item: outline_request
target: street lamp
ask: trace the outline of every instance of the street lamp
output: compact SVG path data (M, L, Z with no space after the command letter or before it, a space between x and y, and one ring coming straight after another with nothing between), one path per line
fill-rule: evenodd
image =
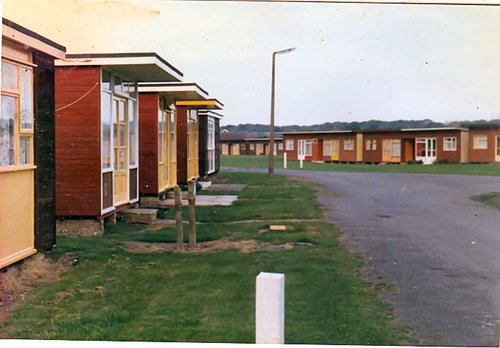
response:
M272 58L272 75L271 98L271 108L270 121L269 140L270 138L269 145L269 152L268 177L268 178L272 178L274 173L274 130L275 108L275 65L276 55L289 53L294 51L297 47L292 47L294 48L290 48L274 52L273 51Z

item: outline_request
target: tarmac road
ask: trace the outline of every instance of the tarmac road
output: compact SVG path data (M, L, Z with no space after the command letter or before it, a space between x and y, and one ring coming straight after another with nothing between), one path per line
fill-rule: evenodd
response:
M368 173L350 173L279 170L280 173L298 177L319 185L318 197L325 210L326 217L343 231L347 247L365 255L374 271L374 276L385 283L394 286L395 290L387 294L387 299L394 304L397 313L402 322L412 325L423 345L498 346L500 322L500 211L470 199L474 195L492 192L500 192L500 177L410 174Z

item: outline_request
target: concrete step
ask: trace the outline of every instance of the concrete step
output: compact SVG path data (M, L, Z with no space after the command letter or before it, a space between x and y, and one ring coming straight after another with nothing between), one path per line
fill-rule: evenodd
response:
M123 218L125 222L131 223L135 223L148 224L153 223L157 218L157 209L137 208L133 208L120 212L120 213Z

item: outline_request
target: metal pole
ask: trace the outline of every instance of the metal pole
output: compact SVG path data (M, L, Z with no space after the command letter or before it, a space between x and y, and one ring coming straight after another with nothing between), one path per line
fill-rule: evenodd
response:
M274 171L274 139L275 131L274 133L275 113L275 60L277 54L282 54L289 53L295 50L295 46L294 48L290 48L283 50L273 52L272 59L272 74L271 97L271 113L270 118L269 141L269 153L268 176L269 179L273 177Z
M271 179L274 173L274 153L273 149L274 143L274 134L275 112L275 66L276 52L274 52L272 56L272 74L271 97L271 109L270 120L269 139L269 143L270 149L269 153L268 174L268 178Z

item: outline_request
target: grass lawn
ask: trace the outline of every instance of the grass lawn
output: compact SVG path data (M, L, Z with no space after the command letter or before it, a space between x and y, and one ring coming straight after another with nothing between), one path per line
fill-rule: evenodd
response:
M500 193L496 192L492 192L492 193L485 194L472 197L472 199L486 204L496 208L500 210Z
M363 262L339 246L339 230L323 220L311 186L279 175L269 182L262 174L238 173L222 173L229 183L248 183L248 187L241 192L241 201L231 207L197 208L197 219L202 222L197 228L199 242L227 238L234 240L251 240L271 244L298 243L292 250L246 252L227 250L206 252L138 254L128 252L123 247L127 241L157 242L175 242L175 230L171 227L150 231L143 226L120 223L108 226L104 237L84 238L59 237L57 247L47 255L55 259L69 252L76 253L78 261L58 282L39 286L31 291L9 320L0 327L0 337L43 339L126 340L227 342L254 342L255 278L261 271L286 273L286 343L345 344L365 344L390 345L416 343L407 327L395 321L390 306L378 299L381 285L368 284L359 278ZM268 220L293 218L298 219L318 219L305 221L283 221L294 229L284 232L263 232L269 225ZM236 220L263 220L251 223L235 223ZM296 199L298 193L302 199Z
M339 171L337 172L376 172L399 173L412 173L445 174L478 175L500 176L500 163L478 164L437 164L433 165L401 164L374 165L366 164L350 164L328 163L313 163L304 161L303 166L303 170ZM227 167L250 168L268 168L268 156L221 156L221 167ZM275 168L279 169L283 168L283 156L276 156L275 161ZM299 165L299 161L288 161L287 169L300 169Z

